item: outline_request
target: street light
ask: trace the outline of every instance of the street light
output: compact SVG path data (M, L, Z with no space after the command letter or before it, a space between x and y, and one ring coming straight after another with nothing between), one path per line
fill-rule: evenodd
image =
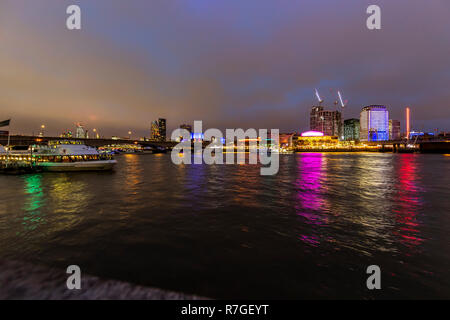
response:
M43 137L44 136L44 132L45 126L44 124L41 125L41 129L40 136Z

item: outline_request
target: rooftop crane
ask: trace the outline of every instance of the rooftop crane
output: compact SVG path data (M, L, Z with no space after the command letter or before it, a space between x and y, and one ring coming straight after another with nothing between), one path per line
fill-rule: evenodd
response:
M338 92L339 101L341 106L341 112L342 121L343 125L345 120L344 115L344 108L347 106L348 100L343 100L341 92L338 89L337 93ZM342 128L342 139L344 139L344 128Z
M323 100L322 100L317 89L315 89L315 94L319 102L319 106L320 105L325 101Z
M344 103L341 92L339 90L338 92L339 100L342 108L345 108L348 101L346 99L345 103Z

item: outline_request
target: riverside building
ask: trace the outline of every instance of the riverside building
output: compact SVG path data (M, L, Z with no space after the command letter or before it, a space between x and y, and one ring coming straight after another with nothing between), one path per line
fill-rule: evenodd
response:
M311 110L310 117L310 130L313 131L322 132L326 136L335 136L340 137L341 133L342 123L341 112L337 111L332 111L326 110L321 106L313 106Z
M376 141L384 141L389 140L389 113L386 106L378 105L371 105L363 108L360 114L360 141L367 141L371 142Z

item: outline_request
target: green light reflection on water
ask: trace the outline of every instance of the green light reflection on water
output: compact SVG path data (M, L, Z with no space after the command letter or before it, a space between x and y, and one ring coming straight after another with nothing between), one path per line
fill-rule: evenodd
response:
M42 187L42 175L38 174L34 175L29 175L25 177L25 190L24 190L26 197L23 208L24 212L24 215L22 224L25 230L33 231L41 224L45 224L45 220L41 211L44 201L44 195Z

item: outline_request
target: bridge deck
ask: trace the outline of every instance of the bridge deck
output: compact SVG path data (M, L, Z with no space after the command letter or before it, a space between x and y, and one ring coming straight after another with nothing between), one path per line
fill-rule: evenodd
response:
M126 144L138 144L143 146L171 148L177 144L175 142L167 141L145 141L129 139L106 139L102 138L98 139L86 139L72 138L50 137L23 136L17 135L12 135L10 138L10 144L14 146L28 146L34 144L43 144L49 141L62 140L72 140L81 141L85 144L89 146L97 147L109 145ZM8 137L4 135L0 135L0 145L7 145L8 141Z

